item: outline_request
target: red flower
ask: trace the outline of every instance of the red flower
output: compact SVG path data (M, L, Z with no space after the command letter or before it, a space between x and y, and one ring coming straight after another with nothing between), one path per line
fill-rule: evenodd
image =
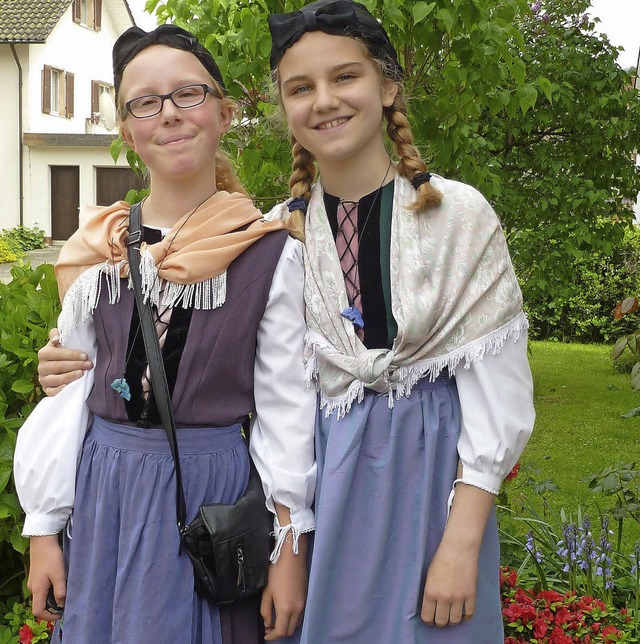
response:
M30 626L25 624L18 630L19 640L18 638L19 644L32 644L33 632Z
M515 588L517 581L517 575L516 571L506 566L502 566L500 572L500 582L501 586L507 586L510 588Z
M517 462L505 478L505 481L510 481L517 477L520 468L520 464L521 463Z
M551 644L572 644L572 638L565 633L563 630L556 626L553 630L551 634L551 638L550 640Z
M503 609L503 616L510 622L515 622L519 621L520 624L525 625L536 619L536 611L534 607L530 605L526 605L514 603Z
M544 619L544 617L538 617L533 624L533 635L536 639L540 639L544 637L547 633L548 628L549 624L547 620Z
M558 592L553 590L543 590L538 593L538 598L543 599L548 606L554 603L559 603L564 601L565 596Z
M571 618L571 614L569 610L565 607L560 606L556 613L555 622L559 627L567 623Z

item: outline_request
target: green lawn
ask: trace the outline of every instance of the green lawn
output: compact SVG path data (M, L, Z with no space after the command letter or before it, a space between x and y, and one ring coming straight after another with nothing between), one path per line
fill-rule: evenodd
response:
M535 403L537 418L533 435L521 459L523 465L536 465L541 471L535 477L540 480L552 479L560 490L548 495L549 502L556 510L562 507L575 513L579 505L596 519L598 514L597 505L604 508L609 501L600 494L590 492L580 479L616 464L632 462L640 458L640 417L625 419L620 414L640 405L640 394L629 389L629 375L616 372L609 357L610 347L599 345L564 344L549 342L531 342L531 361L534 383ZM640 528L629 522L625 528L628 533L623 541L628 544L630 539L640 538Z

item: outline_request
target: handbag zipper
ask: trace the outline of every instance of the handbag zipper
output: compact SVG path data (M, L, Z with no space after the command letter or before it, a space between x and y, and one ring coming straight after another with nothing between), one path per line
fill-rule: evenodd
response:
M238 568L237 587L242 586L242 592L246 591L246 585L244 571L244 554L242 546L238 546L236 551L237 557Z

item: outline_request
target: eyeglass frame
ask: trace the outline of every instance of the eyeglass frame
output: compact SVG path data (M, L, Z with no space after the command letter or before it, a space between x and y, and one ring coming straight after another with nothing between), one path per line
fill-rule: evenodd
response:
M140 119L151 118L161 113L164 106L164 102L168 99L179 109L188 109L199 106L205 101L208 94L210 94L216 98L222 99L223 95L216 89L204 83L199 84L191 84L184 86L178 88L169 93L163 94L149 94L136 97L125 103L125 110L135 118ZM201 87L204 91L203 97L201 101L192 105L183 107L177 104L173 97L175 93L191 87ZM132 103L141 99L151 97L161 99L160 107L157 112L144 116L138 116L132 112L131 107Z

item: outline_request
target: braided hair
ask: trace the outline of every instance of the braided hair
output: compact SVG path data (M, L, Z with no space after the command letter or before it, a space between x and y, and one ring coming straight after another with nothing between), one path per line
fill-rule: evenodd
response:
M440 204L442 200L442 193L429 182L430 177L426 164L422 159L418 150L413 143L413 137L407 115L407 109L402 85L398 83L398 92L392 105L384 110L384 115L387 121L386 131L389 138L392 143L395 153L399 160L397 168L400 175L411 181L417 192L417 198L410 208L417 212L430 209Z

